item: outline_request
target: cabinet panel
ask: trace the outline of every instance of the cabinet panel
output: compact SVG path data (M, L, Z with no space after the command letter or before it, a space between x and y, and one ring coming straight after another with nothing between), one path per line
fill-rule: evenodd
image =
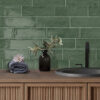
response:
M93 83L95 84L91 83L89 84L88 85L88 100L100 100L100 83Z
M23 85L21 84L2 84L4 83L0 84L0 100L23 100Z
M61 84L51 84L53 83L49 84L36 84L32 83L34 84L26 84L25 87L25 92L26 90L25 95L25 100L87 100L86 94L87 90L86 92L87 85L85 84L63 84L65 83Z

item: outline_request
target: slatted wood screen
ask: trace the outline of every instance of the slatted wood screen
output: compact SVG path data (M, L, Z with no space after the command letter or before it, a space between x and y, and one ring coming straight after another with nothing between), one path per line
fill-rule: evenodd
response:
M88 100L100 100L100 83L98 84L99 83L94 84L96 83L92 84L90 83L88 86Z
M21 84L2 84L4 83L0 84L0 100L23 100L23 85Z
M86 91L87 93L86 89L86 85L84 84L26 84L25 86L26 92L25 97L26 95L25 100L87 100L86 95Z

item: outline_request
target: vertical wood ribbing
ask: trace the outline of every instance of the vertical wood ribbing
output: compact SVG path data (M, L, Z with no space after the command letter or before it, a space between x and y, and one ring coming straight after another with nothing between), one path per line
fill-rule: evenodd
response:
M29 91L28 95L25 100L86 100L85 95L86 89L86 85L82 84L78 85L70 84L61 84L63 85L59 84L61 85L57 84L59 85L53 84L40 84L42 85L36 84L26 84L26 88L27 86L26 90Z
M22 91L23 85L21 84L0 84L0 100L23 100L23 89Z
M89 83L88 86L88 100L100 100L100 84L96 83L98 84L94 83Z

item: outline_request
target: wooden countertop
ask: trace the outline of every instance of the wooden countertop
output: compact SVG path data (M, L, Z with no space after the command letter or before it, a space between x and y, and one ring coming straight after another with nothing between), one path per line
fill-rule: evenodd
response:
M71 82L78 83L76 82L81 83L83 83L86 82L84 83L89 82L100 82L100 77L95 77L85 78L87 77L81 78L83 77L79 78L73 78L57 75L56 75L54 71L48 72L33 71L30 72L26 74L14 74L7 72L9 71L4 70L0 70L0 82L15 82L15 83L19 82L17 83L22 82L52 82L50 83L55 82L59 82L57 83L62 82L64 83L65 82L71 83L69 82L73 83Z

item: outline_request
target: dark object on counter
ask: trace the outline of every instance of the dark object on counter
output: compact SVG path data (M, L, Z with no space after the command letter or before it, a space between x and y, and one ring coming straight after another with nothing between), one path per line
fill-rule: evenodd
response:
M28 68L27 64L26 64L23 62L18 62L10 61L12 62L8 63L9 72L17 74L27 73L28 72Z
M39 70L42 71L50 71L50 64L51 60L50 62L50 57L47 52L49 51L45 50L44 49L43 53L39 58Z

